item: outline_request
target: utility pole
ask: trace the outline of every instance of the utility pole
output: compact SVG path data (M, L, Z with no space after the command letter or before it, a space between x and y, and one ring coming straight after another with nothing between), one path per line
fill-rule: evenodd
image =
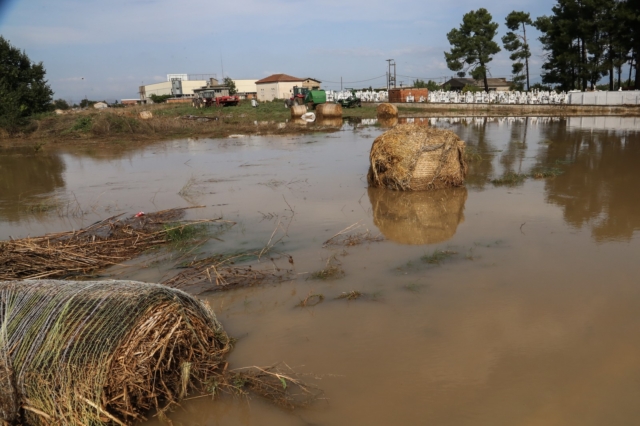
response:
M394 59L387 59L388 65L388 73L387 86L388 90L393 87L394 89L396 86L396 64ZM392 67L393 69L393 75L391 72Z

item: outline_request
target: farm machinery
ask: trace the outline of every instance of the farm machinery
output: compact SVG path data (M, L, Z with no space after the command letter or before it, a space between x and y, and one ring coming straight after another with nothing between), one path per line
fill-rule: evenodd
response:
M361 107L361 99L356 96L356 93L354 89L351 89L351 94L349 97L342 99L337 100L336 103L340 104L343 108Z
M307 105L311 109L315 109L318 104L326 103L326 92L323 90L313 90L306 88L302 87L294 86L291 99L285 100L285 107L289 108L294 105Z
M201 108L215 106L236 106L241 101L238 95L229 95L229 89L224 86L208 86L201 89L195 89L194 92L195 96L192 101L192 106L196 108Z

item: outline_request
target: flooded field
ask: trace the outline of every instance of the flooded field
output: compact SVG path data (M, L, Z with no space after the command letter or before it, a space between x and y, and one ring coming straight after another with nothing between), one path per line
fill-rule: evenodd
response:
M239 340L228 359L231 368L284 362L324 391L323 397L308 407L290 412L254 398L192 398L170 415L174 425L382 425L399 424L468 425L577 425L634 424L640 415L640 196L640 122L635 118L602 117L494 119L486 118L414 119L419 124L450 128L466 141L470 161L466 187L432 193L397 193L367 188L368 153L374 138L385 130L371 121L345 123L340 131L292 137L242 137L219 140L180 140L135 148L120 143L107 147L52 150L29 148L0 152L0 240L81 228L112 215L155 211L177 207L206 206L188 211L189 219L223 218L237 223L194 252L192 256L257 249L278 240L262 267L271 266L270 256L291 255L290 278L283 282L221 292L202 292L231 336ZM148 258L101 274L156 283L174 273L173 265ZM325 241L352 225L351 232L369 232L370 240L356 245L324 245ZM301 301L315 293L316 301L300 308ZM333 267L334 274L318 274ZM147 425L161 424L154 418Z

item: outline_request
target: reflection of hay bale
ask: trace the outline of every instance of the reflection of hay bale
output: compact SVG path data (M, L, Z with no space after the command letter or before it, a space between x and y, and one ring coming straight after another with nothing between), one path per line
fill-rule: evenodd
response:
M322 118L317 120L316 123L318 125L328 127L342 127L343 123L343 122L342 118L326 118Z
M397 117L398 115L398 109L396 106L389 103L383 103L379 105L378 106L376 110L378 119L379 118L386 118Z
M466 175L467 165L464 159L465 144L453 131L432 128L409 124L403 124L397 126L378 137L373 143L370 154L370 167L368 175L368 181L371 186L382 186L390 189L403 190L424 190L455 186L462 186Z
M386 128L391 128L395 126L399 123L398 117L388 117L382 118L382 117L378 119L378 123L381 127Z
M229 348L227 336L211 310L196 299L181 291L159 285L126 281L80 282L39 280L0 282L0 412L5 420L13 424L20 421L16 407L23 407L23 423L33 425L55 424L82 425L128 424L139 421L150 409L160 409L185 397L187 392L195 386L200 387L214 378L222 356Z
M403 244L432 244L445 241L453 237L459 224L464 221L463 211L467 197L467 191L465 187L440 189L432 191L406 192L391 191L383 188L368 188L368 194L372 207L374 223L387 239Z
M318 119L327 118L341 118L343 113L342 107L340 104L332 103L325 103L323 104L317 105L316 110L316 115Z
M292 118L296 118L300 117L307 112L306 106L294 104L295 105L292 105L290 109Z

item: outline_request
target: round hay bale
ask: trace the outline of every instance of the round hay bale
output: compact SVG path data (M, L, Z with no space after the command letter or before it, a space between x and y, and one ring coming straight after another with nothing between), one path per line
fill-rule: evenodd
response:
M467 164L464 158L465 144L455 133L449 130L439 129L411 124L401 124L382 134L373 142L370 154L370 167L368 175L368 181L371 186L378 186L396 190L428 190L463 185L467 170Z
M306 106L294 104L295 105L292 105L290 109L291 113L291 118L298 118L300 117L307 112Z
M338 128L342 127L343 123L343 122L342 118L326 118L326 117L316 121L316 124L321 126L328 127L338 127Z
M0 282L0 359L4 360L1 369L10 374L0 375L0 411L6 419L29 425L71 424L96 425L130 424L141 420L150 409L162 410L186 396L190 389L201 389L214 378L222 357L229 349L229 339L210 308L182 291L155 284L126 281L94 281L78 282L43 280ZM17 413L14 399L22 409Z
M376 111L378 119L379 118L386 118L397 117L398 115L398 109L395 105L388 103L382 103L377 107Z
M372 207L374 224L387 239L401 244L416 245L433 244L447 241L455 235L458 225L464 221L464 208L467 197L467 189L463 187L441 189L432 191L422 191L408 192L392 191L382 188L373 188L368 188L368 194Z
M153 116L152 112L144 110L139 113L139 118L144 120L151 119Z
M381 127L386 128L390 128L394 127L398 125L399 121L398 117L386 117L382 118L378 118L378 123Z
M318 119L329 118L341 118L343 113L342 107L340 104L332 103L326 103L316 106L316 115Z

